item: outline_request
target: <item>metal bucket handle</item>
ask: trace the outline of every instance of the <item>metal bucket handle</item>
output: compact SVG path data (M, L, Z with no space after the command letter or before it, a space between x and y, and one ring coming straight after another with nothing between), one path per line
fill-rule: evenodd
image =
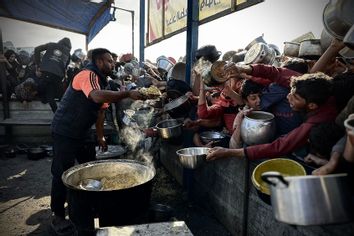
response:
M264 182L268 183L268 184L276 187L279 183L280 182L288 188L289 182L284 179L283 175L281 175L281 173L274 171L268 171L270 172L266 172L262 173L261 178Z

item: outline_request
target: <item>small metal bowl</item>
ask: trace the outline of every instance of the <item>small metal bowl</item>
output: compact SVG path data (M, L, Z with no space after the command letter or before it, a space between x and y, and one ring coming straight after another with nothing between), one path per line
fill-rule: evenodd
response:
M199 147L189 147L191 148L187 148L181 149L177 151L176 152L179 158L179 160L182 166L189 169L195 169L201 165L205 160L206 155L210 149L211 148Z
M84 190L93 191L99 191L103 189L103 185L101 181L100 180L92 179L85 179L81 181L79 187Z

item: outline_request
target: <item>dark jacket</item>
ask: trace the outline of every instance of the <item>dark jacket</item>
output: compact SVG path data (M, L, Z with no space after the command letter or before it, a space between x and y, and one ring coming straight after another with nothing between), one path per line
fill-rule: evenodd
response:
M36 65L39 65L42 72L47 72L55 75L61 78L63 78L65 74L65 71L70 61L70 56L71 44L69 38L63 38L57 43L49 43L42 45L36 47L34 51L34 57ZM40 58L43 51L46 51L42 59Z
M85 94L81 91L74 90L72 86L71 82L66 91L54 116L51 127L53 133L58 134L62 136L68 137L76 139L84 139L88 134L92 125L94 125L96 121L98 116L98 112L103 105L100 103L96 103L90 99L87 98ZM93 76L97 75L99 78L99 84L101 88L105 88L107 84L106 79L99 71L97 67L91 64L85 68L93 72L87 78L89 81Z

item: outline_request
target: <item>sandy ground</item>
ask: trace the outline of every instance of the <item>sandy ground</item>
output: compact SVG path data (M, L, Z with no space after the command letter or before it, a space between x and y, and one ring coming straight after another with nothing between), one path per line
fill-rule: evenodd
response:
M51 159L50 157L35 161L27 159L26 155L18 155L14 158L0 158L0 236L23 235L50 235L49 225L51 213L50 208L50 197L51 175L50 171ZM180 220L185 221L187 225L194 235L229 235L229 233L216 219L203 209L191 203L187 199L187 195L178 183L168 174L164 168L158 165L156 179L151 198L152 202L161 203L171 206L174 210L173 217L169 220Z

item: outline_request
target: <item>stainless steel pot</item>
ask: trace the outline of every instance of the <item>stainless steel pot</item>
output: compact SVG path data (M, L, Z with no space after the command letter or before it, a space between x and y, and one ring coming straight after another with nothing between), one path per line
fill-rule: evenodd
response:
M210 148L200 147L188 147L190 148L186 148L178 150L176 153L182 166L189 169L195 169L200 166L204 161L205 163L205 158Z
M178 62L170 69L167 75L167 80L173 79L185 81L186 64L183 62Z
M300 45L300 43L290 42L284 42L283 54L286 56L293 57L298 57L299 53Z
M184 95L177 98L164 105L164 112L166 112L173 118L178 118L187 116L189 113L191 108L191 104L188 97Z
M242 140L247 144L250 145L260 144L267 143L271 142L275 137L276 127L274 117L272 113L261 111L252 111L251 113L245 116L241 124L241 128L240 132Z
M204 72L203 70L202 76L201 74L203 81L203 83L208 86L211 87L220 85L224 82L219 82L217 81L213 78L211 70L205 70Z
M182 133L182 123L177 121L176 119L169 119L161 121L156 125L156 128L161 138L165 139L169 139L179 137Z
M79 231L86 232L94 231L94 218L98 217L100 226L112 226L133 224L136 219L146 212L149 206L152 188L152 181L156 174L156 171L153 165L133 160L118 159L120 160L106 160L94 161L74 166L63 173L62 180L68 191L68 197L69 217ZM109 180L116 180L126 186L122 187L120 183L115 187L106 189L104 184L101 190L91 189L93 190L82 189L80 185L84 179L100 180L102 182L103 177ZM130 181L131 174L135 177L133 182Z
M336 174L321 176L304 176L284 177L278 172L266 172L262 174L262 180L268 183L271 189L271 199L274 215L277 220L286 223L294 225L317 225L337 223L350 221L353 217L353 203L351 197L351 187L348 182L347 174Z
M279 48L279 47L274 44L268 44L269 47L274 50L276 56L280 56L281 54Z
M157 61L157 66L158 70L164 73L168 73L169 71L174 65L168 58L164 56L160 56L159 58L158 56L156 63Z
M263 37L263 35L260 36L251 41L245 48L245 50L249 50L254 44L261 43L267 44Z
M257 63L262 64L272 64L275 58L275 51L266 44L264 43L256 43L248 50L245 56L244 61L247 64Z
M247 50L243 50L243 51L238 52L232 56L232 61L235 63L244 61L245 56L247 52Z
M319 59L322 54L322 49L320 39L308 39L306 40L305 40L300 43L299 56L299 57L312 60L316 60Z
M353 12L354 6L354 1L350 0L330 0L328 4L325 7L323 11L323 24L328 33L337 39L342 40L345 36L354 23L354 16Z

